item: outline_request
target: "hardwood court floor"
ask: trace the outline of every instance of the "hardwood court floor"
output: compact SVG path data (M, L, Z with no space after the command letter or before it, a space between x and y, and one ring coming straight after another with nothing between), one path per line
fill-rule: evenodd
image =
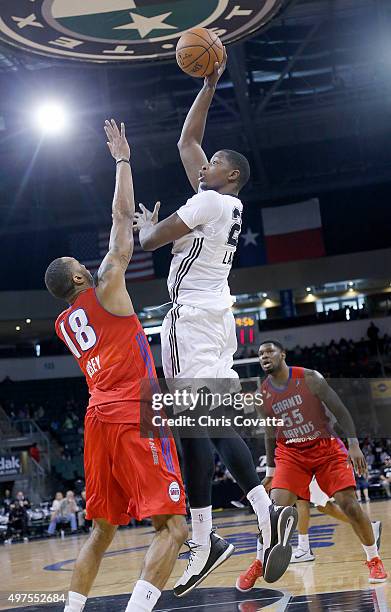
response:
M236 577L255 557L256 517L239 511L229 516L215 515L214 521L219 533L235 544L236 552L225 564L210 575L199 588L185 598L174 598L170 592L164 593L156 610L185 610L191 612L210 610L214 612L255 612L262 609L295 612L329 610L366 612L391 610L391 584L370 586L363 552L349 525L342 524L313 510L310 533L311 545L316 556L316 562L291 565L282 579L270 586L259 579L255 589L244 597L234 589ZM10 593L32 593L67 592L74 560L86 536L70 536L64 539L47 540L2 546L0 550L0 610L16 608L7 600ZM146 527L119 531L103 562L85 612L124 610L134 582L137 578L142 559L152 538L152 529ZM372 520L383 520L383 531L381 553L387 572L391 573L391 500L364 505ZM32 612L46 609L55 612L62 610L64 606L51 604L44 607L26 603L22 606ZM179 559L167 587L169 590L185 567L186 559Z

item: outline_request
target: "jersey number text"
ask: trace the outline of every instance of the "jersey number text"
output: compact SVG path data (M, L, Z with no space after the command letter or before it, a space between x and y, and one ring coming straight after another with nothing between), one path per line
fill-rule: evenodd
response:
M60 325L60 328L63 335L64 339L72 353L79 359L82 355L77 348L79 347L83 352L88 350L94 346L97 340L97 338L94 330L88 323L87 315L83 309L79 308L70 314L68 321L70 327L74 334L74 338L78 346L74 342L67 332L63 320Z

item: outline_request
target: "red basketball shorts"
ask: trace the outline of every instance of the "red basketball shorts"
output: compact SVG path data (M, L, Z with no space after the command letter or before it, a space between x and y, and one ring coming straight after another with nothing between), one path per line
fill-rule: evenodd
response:
M299 446L294 447L277 445L275 453L276 468L272 483L272 488L288 489L302 499L310 501L309 485L314 475L321 490L331 497L338 491L351 487L356 488L354 472L348 460L348 451L340 439L321 439L309 447L300 448Z
M140 425L131 423L114 423L101 421L95 416L86 416L84 438L84 459L86 486L86 519L102 518L114 525L127 525L131 518L141 519L157 515L186 515L185 495L175 445L173 438L160 439L140 438Z

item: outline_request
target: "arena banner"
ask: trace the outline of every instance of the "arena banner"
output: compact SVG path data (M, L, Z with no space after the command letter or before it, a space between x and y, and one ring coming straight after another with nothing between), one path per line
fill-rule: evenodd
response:
M210 29L220 36L224 44L236 41L252 34L270 22L273 17L288 4L288 0L86 0L3 0L1 4L0 35L3 41L27 51L60 59L82 60L90 62L114 62L119 63L170 59L174 57L176 44L180 36L190 28L203 27Z
M13 453L11 454L0 454L0 478L4 479L4 477L12 477L18 475L22 473L22 464L21 457L20 453Z

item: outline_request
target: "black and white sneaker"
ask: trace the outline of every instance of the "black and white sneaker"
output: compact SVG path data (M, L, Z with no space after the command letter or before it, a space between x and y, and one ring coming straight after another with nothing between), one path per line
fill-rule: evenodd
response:
M212 531L210 535L210 541L208 545L204 546L198 545L191 541L186 542L190 550L190 557L185 572L177 582L174 587L174 594L178 597L182 597L191 591L197 586L215 569L228 559L234 551L234 546L222 538Z
M291 506L276 506L272 503L269 508L271 533L270 546L264 550L263 576L264 580L269 583L273 583L282 577L289 565L292 555L292 547L289 543L297 524L298 518L297 510Z

